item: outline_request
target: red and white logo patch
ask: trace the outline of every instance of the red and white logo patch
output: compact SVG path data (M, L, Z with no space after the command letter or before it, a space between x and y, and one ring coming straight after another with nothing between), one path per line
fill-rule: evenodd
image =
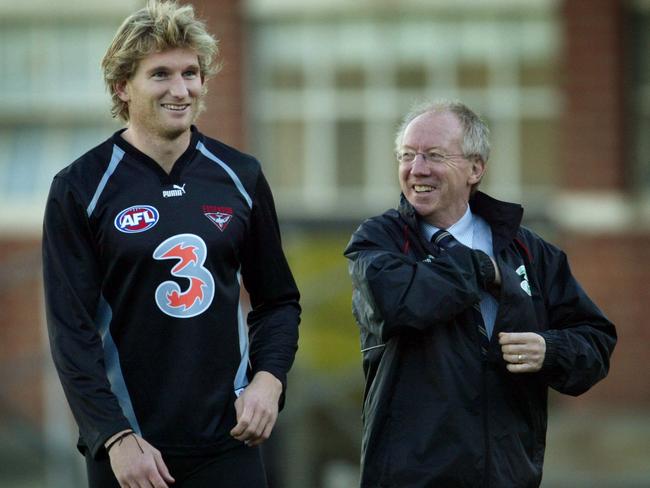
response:
M136 233L143 232L155 226L159 218L159 213L155 207L147 205L139 205L137 206L133 206L123 210L117 215L114 221L114 225L120 232L129 233Z
M233 214L232 208L228 207L222 207L216 206L204 205L203 208L204 215L219 228L219 230L223 232L232 218Z

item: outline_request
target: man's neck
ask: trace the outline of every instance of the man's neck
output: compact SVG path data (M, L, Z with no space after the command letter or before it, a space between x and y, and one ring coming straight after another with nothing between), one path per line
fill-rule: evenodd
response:
M176 138L170 139L160 137L139 131L134 127L130 127L120 135L134 147L151 158L160 165L165 172L169 174L178 158L184 153L189 145L191 137L191 131L187 130Z
M450 231L454 237L458 239L459 236L467 234L469 229L471 229L473 225L473 215L468 204L465 211L461 217L453 221L449 220L449 225L436 225L424 219L420 219L420 228L424 236L429 241L431 237L437 230L444 229Z
M431 225L439 229L448 229L454 225L464 217L469 208L469 203L449 208L445 213L433 215L424 219Z

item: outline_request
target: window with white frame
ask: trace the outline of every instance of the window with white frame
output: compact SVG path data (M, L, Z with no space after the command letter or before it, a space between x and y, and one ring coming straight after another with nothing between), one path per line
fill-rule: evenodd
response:
M533 212L544 213L543 202L554 189L558 156L558 120L561 109L556 77L561 34L552 2L537 2L534 9L454 10L452 2L438 2L448 7L433 9L416 2L406 2L411 8L375 9L300 9L298 3L277 12L260 6L271 2L250 2L249 13L251 22L249 104L253 150L260 156L273 187L279 209L285 216L327 218L364 216L395 205L399 191L393 151L394 131L399 120L415 101L424 98L459 98L486 118L491 128L493 150L484 187L503 199L524 199Z
M110 135L119 126L110 116L110 100L104 87L100 65L101 59L122 19L134 5L130 0L119 0L109 7L98 1L90 0L81 7L66 0L51 16L44 11L52 7L40 2L24 5L0 4L0 114L0 224L4 232L33 233L40 231L45 200L54 174Z

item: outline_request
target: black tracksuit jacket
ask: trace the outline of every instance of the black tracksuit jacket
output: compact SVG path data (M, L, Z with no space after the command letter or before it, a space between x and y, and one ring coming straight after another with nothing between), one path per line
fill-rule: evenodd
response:
M541 482L547 422L547 388L578 396L606 376L617 335L613 324L602 314L572 275L564 253L519 224L524 210L518 205L498 201L478 191L470 202L471 210L491 224L494 252L502 277L496 321L486 358L481 356L478 330L472 318L472 305L479 302L484 280L478 252L460 245L444 252L422 238L415 211L403 196L399 208L365 221L353 235L344 255L348 258L353 286L353 312L360 328L366 386L364 395L361 487L421 487L537 487ZM542 369L538 373L514 374L507 371L498 342L498 332L536 332L546 340L546 354Z

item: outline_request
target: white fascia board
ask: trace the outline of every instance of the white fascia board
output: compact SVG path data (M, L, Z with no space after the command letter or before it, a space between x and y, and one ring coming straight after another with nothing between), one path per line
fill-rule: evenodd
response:
M646 233L650 231L650 195L637 197L618 192L566 192L558 194L550 205L550 213L552 220L558 224L562 229L584 233L598 234L627 232L636 233Z
M37 20L66 20L102 16L121 18L127 14L136 10L144 5L144 0L58 0L54 3L50 0L25 0L21 1L11 0L0 0L0 17L6 20L10 19Z
M561 1L557 0L351 0L311 0L307 3L303 0L243 0L245 11L252 17L262 17L281 15L310 14L355 13L372 11L376 13L397 11L421 13L426 11L435 12L479 12L507 10L548 12L556 9Z
M23 205L12 205L10 204L2 205L0 200L0 235L2 239L19 238L39 238L42 234L42 230L45 202L44 197L41 202Z

